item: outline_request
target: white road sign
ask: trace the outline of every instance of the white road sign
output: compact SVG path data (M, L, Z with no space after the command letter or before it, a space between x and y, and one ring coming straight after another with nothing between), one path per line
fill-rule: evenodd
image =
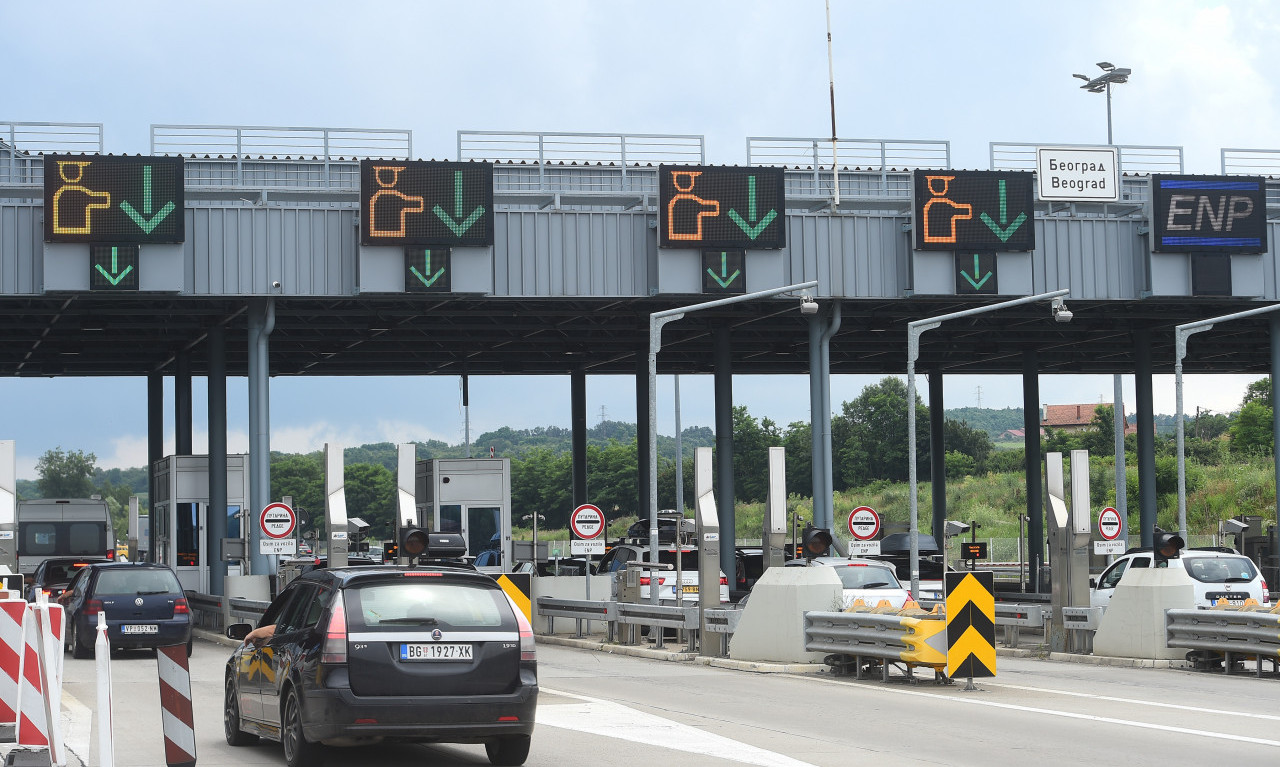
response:
M859 541L855 540L850 542L848 548L849 556L875 556L881 554L881 541L877 540L869 541Z
M1119 200L1119 186L1118 153L1115 147L1037 147L1037 167L1038 195L1041 200L1110 202Z
M264 508L260 516L260 527L264 535L273 539L279 539L291 537L296 527L296 516L294 510L289 506L283 503L271 503Z
M1098 531L1100 536L1107 541L1114 541L1119 538L1122 530L1122 520L1117 510L1112 507L1106 507L1100 512L1098 520Z
M266 555L276 555L295 556L297 549L297 543L296 539L290 538L277 539L273 538L264 538L259 540L260 546L260 553Z
M873 539L879 534L881 527L881 522L879 514L872 507L860 506L850 512L847 523L847 529L855 541L869 541Z
M601 555L605 553L605 541L598 539L575 539L570 542L570 553L573 555Z
M574 509L570 518L570 528L574 536L583 539L593 539L601 535L604 529L604 515L597 506L590 504L583 504Z
M1125 542L1117 540L1113 541L1101 540L1099 541L1094 541L1094 553L1101 555L1116 555L1123 554L1127 548Z

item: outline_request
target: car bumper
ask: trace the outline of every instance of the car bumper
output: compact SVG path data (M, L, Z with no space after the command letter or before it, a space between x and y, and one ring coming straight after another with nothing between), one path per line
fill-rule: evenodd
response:
M368 697L354 695L348 687L309 690L303 706L304 730L306 738L311 741L387 738L402 740L454 742L480 742L498 735L531 735L534 725L538 688L536 683L523 685L513 693L502 695L415 697Z

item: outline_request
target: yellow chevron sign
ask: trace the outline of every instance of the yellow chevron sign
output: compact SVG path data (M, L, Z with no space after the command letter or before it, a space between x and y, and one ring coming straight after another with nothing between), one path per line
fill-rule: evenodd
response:
M526 573L498 574L495 579L499 586L503 589L519 608L528 620L532 621L530 594L531 590L530 575Z
M996 676L994 589L994 574L989 572L946 572L945 577L946 604L947 675L953 678L960 677L975 678Z

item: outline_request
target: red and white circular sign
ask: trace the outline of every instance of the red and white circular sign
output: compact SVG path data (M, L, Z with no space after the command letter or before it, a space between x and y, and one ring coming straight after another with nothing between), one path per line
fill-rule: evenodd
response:
M1115 540L1120 536L1122 529L1122 520L1117 510L1111 507L1106 507L1100 512L1098 520L1098 530L1101 537L1106 540L1110 541Z
M605 528L604 523L604 515L597 506L590 504L583 504L573 510L570 519L570 527L574 536L581 539L593 539L601 535Z
M286 504L277 502L267 505L263 510L260 516L260 527L264 535L273 539L279 539L291 536L295 530L297 519L294 510Z
M847 524L848 530L855 540L868 541L873 539L879 534L881 527L881 520L879 514L871 507L859 506L850 513Z

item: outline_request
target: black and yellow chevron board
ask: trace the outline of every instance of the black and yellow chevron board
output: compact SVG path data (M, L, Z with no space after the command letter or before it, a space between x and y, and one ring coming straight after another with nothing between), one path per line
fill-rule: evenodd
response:
M946 572L945 577L945 608L947 619L947 675L952 678L981 678L996 676L995 626L994 617L994 574L990 572Z
M495 574L495 580L520 609L528 620L532 621L531 606L531 575L527 573Z

